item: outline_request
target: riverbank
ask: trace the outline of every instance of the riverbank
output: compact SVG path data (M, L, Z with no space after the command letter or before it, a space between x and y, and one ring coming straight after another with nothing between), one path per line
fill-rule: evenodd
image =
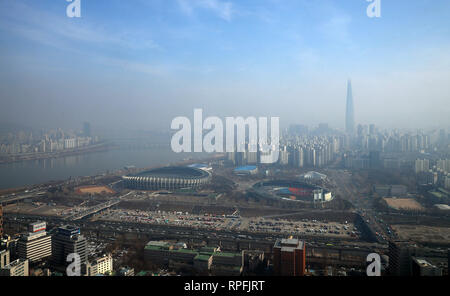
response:
M74 155L59 157L54 157L47 159L15 162L0 165L0 190L7 190L21 188L26 190L34 185L57 182L62 180L77 179L90 176L108 175L118 170L123 170L127 167L133 167L137 170L152 167L164 166L171 164L178 164L183 165L192 162L203 162L214 156L208 153L175 153L169 148L131 149L124 149L113 146L104 151L97 151L90 153L82 153L78 155Z
M50 152L43 152L31 153L19 154L0 156L0 164L4 164L25 161L34 160L38 160L56 158L78 155L86 153L97 152L101 152L116 147L112 144L107 142L102 142L97 144L87 146L74 149L68 149L60 151Z

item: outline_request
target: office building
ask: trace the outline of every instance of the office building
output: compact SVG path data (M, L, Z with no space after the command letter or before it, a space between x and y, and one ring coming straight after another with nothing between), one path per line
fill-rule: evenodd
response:
M434 265L430 263L426 260L422 258L417 258L413 257L412 260L412 275L415 276L442 276L442 270Z
M41 261L45 258L50 257L52 253L51 244L51 236L47 234L46 229L46 222L36 222L29 225L29 233L22 235L19 239L17 243L17 254L20 259L28 259L29 263L33 263Z
M28 276L29 274L29 261L26 259L18 259L12 262L11 262L0 269L0 276Z
M1 250L0 253L0 269L2 269L6 266L9 265L10 261L10 251L8 250Z
M103 274L112 273L113 271L113 261L112 256L113 255L109 254L94 260L94 263L96 267L97 274Z
M86 264L82 266L82 273L87 276L92 276L110 274L113 272L113 262L112 255L110 254L106 254L101 257L97 258L91 262L87 262Z
M411 245L411 242L405 241L389 241L389 252L388 250L389 261L388 274L394 276L411 276L412 272L412 257L415 252L415 247Z
M297 239L291 238L286 239L278 239L275 243L273 249L273 257L274 275L279 276L303 276L305 273L305 260L306 256L305 245L304 241Z
M3 236L3 209L1 203L0 206L0 240Z
M97 267L97 273L99 274L103 274L112 273L113 271L113 259L111 254L107 254L109 255L104 255L104 256L95 260L95 263Z
M85 237L80 234L80 229L76 227L68 226L63 226L58 228L56 233L52 239L52 255L51 259L52 265L56 268L60 270L65 271L68 264L70 264L67 260L68 255L74 253L80 255L80 264L85 264L87 261L87 242Z

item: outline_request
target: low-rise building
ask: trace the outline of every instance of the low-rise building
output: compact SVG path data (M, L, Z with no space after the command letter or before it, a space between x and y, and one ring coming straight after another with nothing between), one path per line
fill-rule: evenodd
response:
M29 261L26 259L18 259L16 260L11 262L0 269L0 276L28 276L29 274Z
M211 267L212 263L212 256L209 254L201 254L201 253L194 257L194 259L193 266L196 271L202 274L204 274L208 273Z
M236 276L241 274L243 270L243 253L216 252L212 256L211 274L218 276L224 276L229 275Z
M113 259L111 254L106 254L101 257L95 259L83 265L82 270L83 268L82 273L86 275L87 276L94 276L99 275L112 274L113 270Z
M205 247L195 250L180 247L180 244L173 245L166 242L159 242L151 241L145 246L144 253L145 262L160 266L168 267L172 269L177 269L181 268L193 270L202 274L206 274L210 271L216 275L238 275L242 272L243 264L243 257L242 253L233 253L221 252L219 248Z

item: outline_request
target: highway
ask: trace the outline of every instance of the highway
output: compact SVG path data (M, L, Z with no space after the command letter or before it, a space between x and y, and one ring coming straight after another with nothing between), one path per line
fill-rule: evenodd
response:
M329 177L337 192L336 193L342 198L352 203L358 213L363 217L364 221L375 235L378 242L383 244L387 244L389 239L395 237L395 233L391 232L392 233L387 232L387 225L376 218L376 213L372 211L372 206L370 201L367 196L362 196L357 187L353 184L352 177L352 173L345 170L340 170L330 169L326 171L330 174Z
M79 220L85 217L96 213L111 207L121 202L122 198L128 196L128 195L133 193L133 191L131 191L126 194L108 201L104 203L96 205L85 210L79 213L76 213L72 215L65 217L64 220L74 221Z
M12 202L16 202L22 200L43 195L47 192L43 191L35 192L31 192L27 190L23 193L19 194L11 194L4 196L0 199L0 204L7 204Z

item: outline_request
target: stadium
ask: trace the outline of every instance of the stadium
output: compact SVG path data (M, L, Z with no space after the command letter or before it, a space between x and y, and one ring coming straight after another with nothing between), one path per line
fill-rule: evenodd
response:
M312 185L305 183L296 181L284 180L271 180L273 181L258 182L252 187L252 191L258 195L263 197L270 198L290 200L296 201L313 202L325 202L329 201L333 199L331 192L321 187Z
M124 176L122 178L127 188L143 190L171 190L187 188L197 188L210 182L211 178L211 174L207 171L191 167L163 167L142 172L137 174Z

